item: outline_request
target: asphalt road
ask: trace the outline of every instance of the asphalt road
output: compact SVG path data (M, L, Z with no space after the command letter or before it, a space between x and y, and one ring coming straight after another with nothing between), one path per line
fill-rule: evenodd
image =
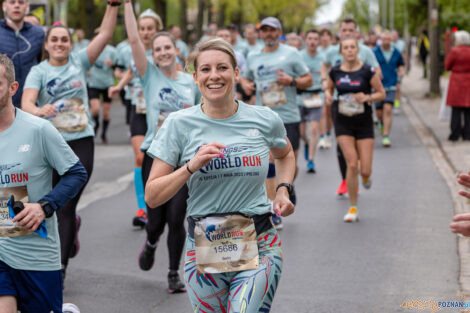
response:
M404 301L419 300L448 301L457 300L458 282L458 266L455 236L449 231L448 224L452 217L452 203L447 186L435 167L426 149L421 143L405 116L395 115L390 149L382 148L378 139L374 153L373 184L370 190L360 189L359 204L360 223L347 225L342 219L348 207L347 198L335 196L335 192L340 181L334 149L319 151L316 159L317 174L306 174L304 160L299 160L300 169L296 184L298 202L296 214L284 220L284 228L281 232L284 254L283 276L272 309L273 313L290 312L352 312L356 313L379 312L414 312L401 306ZM78 305L83 313L116 313L125 312L180 313L192 311L186 294L168 295L166 279L168 262L166 237L161 238L156 256L156 265L148 273L138 269L137 256L145 240L145 232L131 226L131 222L136 206L133 188L133 155L130 147L127 128L124 123L122 105L112 107L112 121L108 146L103 146L97 139L94 173L79 206L82 223L80 234L81 248L79 255L71 260L65 283L64 300ZM440 312L453 312L443 308Z

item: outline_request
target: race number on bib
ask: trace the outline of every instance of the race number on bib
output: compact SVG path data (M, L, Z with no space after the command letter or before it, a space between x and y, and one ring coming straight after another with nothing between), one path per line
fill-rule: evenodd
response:
M301 95L302 102L305 108L318 108L322 106L322 101L320 92L302 92Z
M70 132L76 132L84 130L88 124L88 117L86 112L86 108L81 98L73 98L71 99L62 99L55 102L53 104L55 108L56 112L55 116L48 118L52 123L59 131Z
M134 90L136 102L136 113L142 114L146 114L146 101L144 96L144 92L143 88L139 87L134 87Z
M261 90L261 94L262 102L263 106L274 107L276 107L287 103L287 100L285 92L284 87L276 82L270 82L263 86Z
M364 103L361 103L354 100L354 94L349 94L340 95L338 98L339 113L346 116L353 116L364 113L365 110Z
M12 237L23 236L28 235L32 233L31 231L19 226L15 223L12 220L9 213L8 205L7 205L10 195L14 195L14 196L17 201L28 202L28 197L27 190L26 186L17 186L19 187L0 188L0 237Z
M258 249L256 237L256 232L253 220L245 216L234 214L236 215L218 216L208 217L196 222L194 233L196 248L196 266L199 273L219 273L248 270L258 268L259 262Z

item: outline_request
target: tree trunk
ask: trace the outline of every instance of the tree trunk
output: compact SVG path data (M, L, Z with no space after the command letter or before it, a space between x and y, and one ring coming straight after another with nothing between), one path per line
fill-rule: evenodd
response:
M197 17L196 34L197 38L201 38L203 33L203 28L204 12L206 4L205 0L198 0L198 10Z
M188 38L189 40L187 25L188 25L187 16L187 0L179 0L180 8L180 23L181 33L182 31L181 37L183 41L188 42Z
M219 26L221 26L225 25L225 20L226 16L225 14L226 8L226 4L224 1L220 6L219 8L217 22Z
M166 0L154 0L154 7L156 12L160 17L162 19L163 27L164 29L166 26L167 15L167 4Z
M94 0L84 0L79 2L79 16L80 14L81 27L84 31L87 38L92 38L94 34L94 30L98 27L97 20L96 12L97 8L95 7Z
M440 80L439 57L440 52L439 37L439 21L437 4L435 0L428 0L428 12L429 28L430 50L430 93L436 95L440 94Z

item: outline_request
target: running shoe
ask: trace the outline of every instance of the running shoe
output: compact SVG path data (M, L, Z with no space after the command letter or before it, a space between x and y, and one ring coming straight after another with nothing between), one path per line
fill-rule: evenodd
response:
M330 149L332 145L332 140L331 135L328 135L328 133L325 137L325 149Z
M308 161L309 155L309 145L307 144L305 144L304 147L305 148L304 153L304 157L306 161Z
M370 189L372 184L372 179L369 177L362 176L362 185L363 185L365 189Z
M326 146L325 137L320 137L320 139L318 143L318 147L321 149L326 149Z
M391 145L391 144L390 140L388 136L384 136L382 140L382 143L384 147L390 147Z
M394 107L396 108L400 108L400 100L399 99L395 99L394 103Z
M309 160L307 164L307 171L310 173L314 173L316 172L315 167L313 160Z
M378 124L378 132L381 134L383 134L383 123L379 121Z
M357 211L357 207L355 206L350 206L350 207L347 214L344 217L344 222L353 223L351 222L356 222L359 220Z
M336 192L338 196L339 195L344 195L348 192L346 180L342 180L342 181Z
M278 216L277 214L273 213L272 216L272 222L274 226L277 230L281 230L283 228L282 217Z
M78 307L74 304L70 303L64 303L62 307L62 312L65 313L80 313L80 311Z
M175 293L186 292L186 288L183 282L181 281L178 273L173 273L175 274L169 273L168 276L168 289L169 293L173 294Z
M74 242L72 246L72 248L70 252L70 258L74 258L78 253L80 248L80 244L78 235L81 224L81 220L80 216L76 215L76 229L74 238Z
M142 209L140 209L136 212L136 216L133 219L133 223L132 221L133 226L140 227L143 229L146 226L148 219L146 212Z
M153 247L146 239L146 241L139 254L139 266L142 270L146 271L150 270L153 266L156 247L156 243Z

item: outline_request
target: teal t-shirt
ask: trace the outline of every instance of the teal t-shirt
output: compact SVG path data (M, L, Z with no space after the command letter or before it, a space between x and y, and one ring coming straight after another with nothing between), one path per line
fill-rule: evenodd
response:
M2 154L0 161L0 199L3 208L5 206L10 194L16 194L15 200L21 200L25 202L36 203L52 189L52 174L54 168L61 176L79 161L77 157L59 133L49 122L17 109L16 116L12 125L0 134L0 150ZM15 237L0 237L0 259L14 269L42 271L61 270L60 244L56 214L45 220L48 234L46 240L36 233Z
M183 41L179 39L177 40L176 41L176 47L179 48L180 51L182 55L185 59L187 58L189 54L189 50L186 43Z
M169 113L190 107L200 102L201 98L200 90L195 84L192 75L178 71L178 77L174 79L167 78L156 65L148 61L148 66L145 74L141 81L143 87L147 111L146 109L147 132L143 143L140 149L145 152L147 151L158 129L157 125L161 125Z
M369 47L359 43L359 47L358 58L364 63L372 67L377 68L379 64L375 56L375 55ZM340 64L343 60L342 56L339 52L339 45L331 46L327 54L325 63L330 67L333 67Z
M76 53L88 47L90 41L87 39L85 39L81 41L83 42L74 42L72 53Z
M307 66L312 76L313 81L313 85L305 90L321 90L321 72L322 64L325 60L325 59L324 55L318 52L315 56L313 56L309 55L306 49L305 49L300 52L303 60Z
M393 43L393 46L397 48L401 54L406 50L406 45L405 41L400 38L396 41L398 42Z
M239 37L236 44L232 46L234 50L239 52L239 53L243 54L244 57L247 57L248 53L248 47L244 40L243 40L240 38Z
M189 160L193 158L196 152L202 145L217 141L227 147L223 151L225 158L215 158L207 165L192 175L188 181L189 195L187 212L189 216L202 217L214 213L226 213L239 212L250 215L257 215L266 213L270 211L270 203L266 195L265 182L267 176L269 160L269 152L271 147L281 148L286 146L286 132L283 123L278 114L266 107L252 106L239 101L238 111L231 117L224 119L213 119L204 114L201 109L201 105L171 113L154 139L147 153L152 157L156 157L173 167L182 166Z
M134 77L131 82L132 86L132 92L131 101L132 105L136 106L138 101L139 102L145 101L144 91L139 74L135 65L132 54L132 50L130 46L129 47L128 51L130 54L130 63L129 65L132 70ZM148 61L151 61L151 63L154 63L152 57L153 49L149 49L145 51Z
M111 66L107 65L108 61L115 65L116 61L116 49L108 44L93 65L90 70L90 74L87 81L89 87L93 88L102 89L106 89L114 85L114 74L112 64Z
M381 46L380 49L387 63L389 62L393 54L393 46L388 50L384 50Z
M37 104L40 108L46 104L54 104L58 107L58 111L57 115L61 115L61 119L56 119L58 124L55 124L66 141L70 141L88 137L94 136L93 123L89 113L88 97L86 84L87 72L90 68L90 64L86 49L84 49L75 54L71 54L67 64L62 66L52 66L47 59L35 66L33 66L26 79L24 89L35 89L39 91L37 100ZM74 123L78 122L81 130L75 131L72 128L66 131L68 123ZM66 100L70 104L64 105L63 100ZM70 103L69 99L74 99L74 103Z
M326 47L328 48L323 48L322 46L318 46L317 48L317 52L321 54L326 58L328 52L331 46Z
M252 53L261 51L264 47L264 43L261 43L257 41L255 45L249 45L247 42L247 53L246 57L248 58L249 54Z
M132 53L130 45L127 40L125 40L119 44L116 48L116 55L117 53L116 64L121 67L122 67L124 71L128 70L128 67L129 69L132 58ZM127 100L131 100L132 98L132 81L130 84L125 87L125 99Z
M305 75L309 72L308 68L303 61L301 55L295 48L280 44L278 49L274 52L266 53L261 51L249 54L247 61L247 70L243 76L254 81L256 85L256 105L263 105L271 108L278 113L284 123L295 123L300 122L300 115L296 99L296 88L292 86L283 86L277 83L276 77L279 75L275 72L281 70L286 74L293 77L299 77Z

